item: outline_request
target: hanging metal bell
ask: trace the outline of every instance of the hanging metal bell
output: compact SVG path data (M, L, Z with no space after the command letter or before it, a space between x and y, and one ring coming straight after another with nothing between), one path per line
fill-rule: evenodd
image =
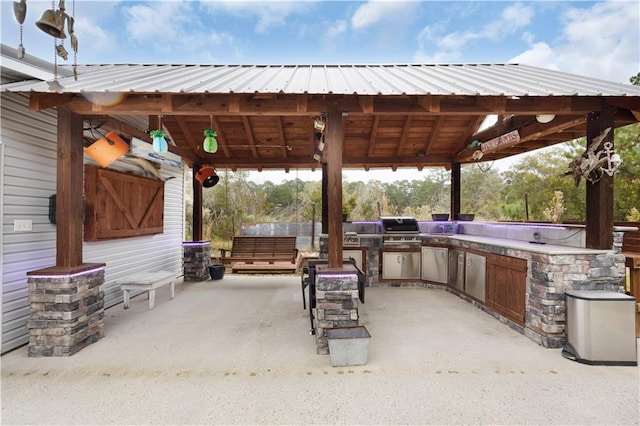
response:
M59 10L55 11L51 9L47 9L43 14L41 18L36 22L36 26L44 32L56 38L65 39L66 35L64 31L64 20L65 14Z

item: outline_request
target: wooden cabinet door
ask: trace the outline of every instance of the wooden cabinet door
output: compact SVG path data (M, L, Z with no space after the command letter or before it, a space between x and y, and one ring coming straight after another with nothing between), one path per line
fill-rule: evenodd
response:
M84 179L85 196L87 200L84 233L84 241L97 241L111 239L163 233L164 189L164 182L139 176L86 165Z
M524 326L525 314L526 281L527 271L527 260L493 254L487 258L487 288L486 303L488 307L519 324Z

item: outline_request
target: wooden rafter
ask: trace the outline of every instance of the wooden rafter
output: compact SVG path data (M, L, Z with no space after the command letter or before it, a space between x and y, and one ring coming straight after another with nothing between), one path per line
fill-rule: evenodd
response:
M227 138L223 129L216 117L212 117L211 120L212 124L218 135L217 137L219 149L221 149L223 153L225 158L230 158L231 156L229 149L227 145L228 138Z
M396 156L398 156L402 155L403 149L409 132L411 128L412 118L412 116L407 116L404 123L399 141L397 147L396 152Z
M379 116L378 115L374 115L373 123L372 124L369 138L368 147L368 156L372 156L375 148L375 141L377 136L377 132L380 120Z
M443 122L443 118L444 117L440 116L435 119L435 122L430 134L425 143L424 148L424 152L425 154L429 154L433 143L436 139L438 136L440 128Z
M284 132L282 117L281 118L280 116L276 118L277 124L278 137L279 145L281 145L280 150L282 159L287 157L287 155L286 142Z
M246 116L242 116L242 120L244 128L244 131L247 138L250 149L254 158L258 158L258 153L256 147L255 140L249 120L250 119Z
M181 132L185 139L185 144L176 139L173 139L176 144L180 149L189 150L193 151L196 157L201 158L204 156L204 152L203 147L201 141L195 141L186 119L182 116L177 117L177 122L180 128Z

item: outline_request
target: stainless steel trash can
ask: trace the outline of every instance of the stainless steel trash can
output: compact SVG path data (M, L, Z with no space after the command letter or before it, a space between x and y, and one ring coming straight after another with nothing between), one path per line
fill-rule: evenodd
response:
M603 291L587 291L571 290L566 292L566 324L567 342L562 351L562 356L582 363L596 365L622 365L637 366L636 334L635 329L635 298L622 293Z

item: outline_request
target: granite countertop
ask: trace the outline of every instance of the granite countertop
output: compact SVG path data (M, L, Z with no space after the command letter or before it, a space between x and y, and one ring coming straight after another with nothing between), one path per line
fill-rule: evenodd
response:
M469 242L497 246L511 249L554 255L597 254L607 253L611 250L590 249L550 244L537 244L526 241L481 236L471 235L456 234L448 236L450 240L465 242Z
M611 250L592 249L568 246L548 243L542 244L531 243L528 241L473 235L457 234L425 233L415 234L423 239L428 238L438 239L438 243L442 244L446 241L452 241L466 242L490 245L500 247L537 253L555 255L597 254L609 253ZM384 234L356 234L362 238L382 238ZM424 242L428 244L429 240Z

